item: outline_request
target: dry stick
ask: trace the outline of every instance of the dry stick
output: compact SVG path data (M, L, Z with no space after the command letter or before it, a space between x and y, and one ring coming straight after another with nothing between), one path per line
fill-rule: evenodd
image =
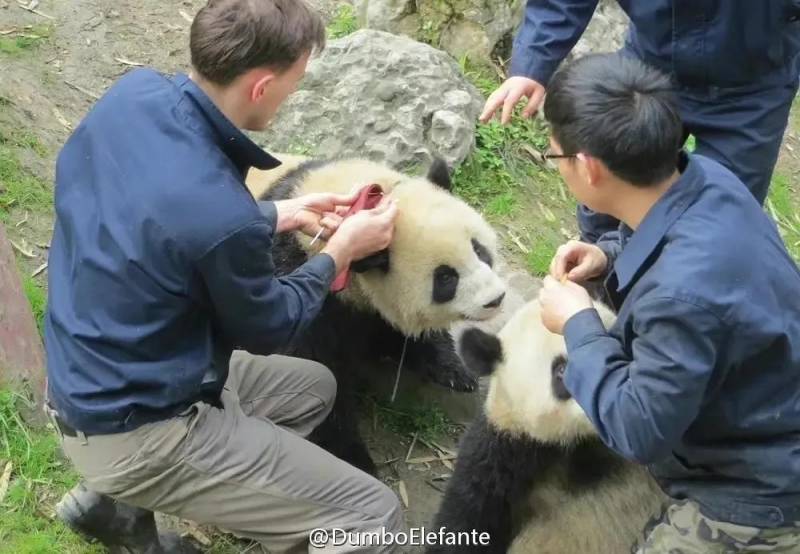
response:
M408 461L415 445L417 441L418 435L418 431L414 433L412 441L410 446L407 452L407 454L404 461Z
M99 95L78 85L64 79L65 84L78 91L96 100L97 100L101 97Z
M25 10L40 16L53 20L55 20L55 17L49 15L38 10L34 8L30 8L26 5L18 4L19 7Z
M404 361L408 341L408 337L406 337L404 343L403 348L397 370L397 374L391 398L391 403L394 403L399 383L401 373Z

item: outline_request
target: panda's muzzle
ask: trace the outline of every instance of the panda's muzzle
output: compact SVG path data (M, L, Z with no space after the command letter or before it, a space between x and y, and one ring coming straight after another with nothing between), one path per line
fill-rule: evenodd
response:
M490 302L486 304L484 304L483 308L490 309L496 308L500 306L504 298L506 293L504 292L503 292L496 298Z

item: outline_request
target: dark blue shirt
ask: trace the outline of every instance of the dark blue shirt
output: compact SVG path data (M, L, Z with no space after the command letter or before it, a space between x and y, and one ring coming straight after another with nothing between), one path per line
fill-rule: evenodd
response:
M744 525L771 527L800 522L800 272L788 254L776 228L743 184L728 170L706 157L690 156L678 181L659 199L634 233L627 227L604 236L600 244L613 264L605 286L620 312L614 326L606 333L595 309L584 310L571 318L564 327L569 360L564 383L595 425L603 442L625 457L648 465L669 496L696 500L710 517Z
M646 62L677 78L678 84L690 87L708 87L733 88L751 86L765 89L797 81L800 70L800 3L796 0L617 0L631 21L624 48ZM527 0L523 24L515 37L510 74L530 77L545 85L586 28L599 0Z
M168 417L200 399L216 401L225 380L233 348L268 355L292 341L319 312L336 271L332 257L317 254L290 276L276 278L271 252L277 212L273 203L257 203L243 183L249 167L270 168L280 164L236 128L192 80L183 74L171 79L149 69L129 73L107 91L68 139L57 159L55 193L56 221L49 259L49 299L45 333L50 401L68 424L89 434L128 431L146 422Z

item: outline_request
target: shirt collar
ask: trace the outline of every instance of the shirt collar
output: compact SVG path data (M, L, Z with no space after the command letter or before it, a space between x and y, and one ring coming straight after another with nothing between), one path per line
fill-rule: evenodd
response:
M629 238L614 264L614 271L617 277L617 290L621 291L627 287L638 273L674 223L694 201L701 190L705 179L703 171L695 158L682 151L679 156L678 166L683 169L679 178L653 206L637 228Z
M211 128L218 144L244 176L250 167L255 167L262 170L271 169L279 166L281 162L266 152L233 124L219 109L203 90L185 74L179 72L175 77L174 82L181 90L193 100Z

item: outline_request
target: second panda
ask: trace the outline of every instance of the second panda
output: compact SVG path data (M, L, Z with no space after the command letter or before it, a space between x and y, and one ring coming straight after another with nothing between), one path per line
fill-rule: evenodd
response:
M459 338L459 351L467 366L478 374L489 376L489 388L483 410L462 438L456 464L434 524L434 530L442 526L453 532L488 532L491 538L488 546L438 545L428 552L460 552L562 554L627 554L641 540L648 521L658 514L666 498L644 467L626 460L604 446L587 416L566 390L562 379L566 364L566 347L563 337L549 332L541 321L539 300L532 300L515 313L496 336L471 327ZM614 314L600 302L594 304L607 328L614 322Z
M355 365L388 356L399 359L404 351L404 365L427 374L434 381L460 390L471 390L477 384L456 355L447 330L453 323L464 320L482 320L494 316L501 307L507 287L495 269L497 242L495 232L480 214L450 192L451 183L447 166L440 160L434 162L425 177L415 177L392 170L386 166L361 159L311 160L281 156L285 164L268 172L250 171L246 183L256 199L281 200L315 192L347 193L356 184L377 184L397 202L399 208L393 239L387 251L352 264L351 282L343 292L328 296L319 316L288 354L318 361L329 367L338 380L337 400L330 415L311 437L314 441L339 457L372 474L376 468L358 432L352 374ZM278 275L286 274L301 266L321 245L310 246L311 239L299 233L286 233L275 236L273 255Z

